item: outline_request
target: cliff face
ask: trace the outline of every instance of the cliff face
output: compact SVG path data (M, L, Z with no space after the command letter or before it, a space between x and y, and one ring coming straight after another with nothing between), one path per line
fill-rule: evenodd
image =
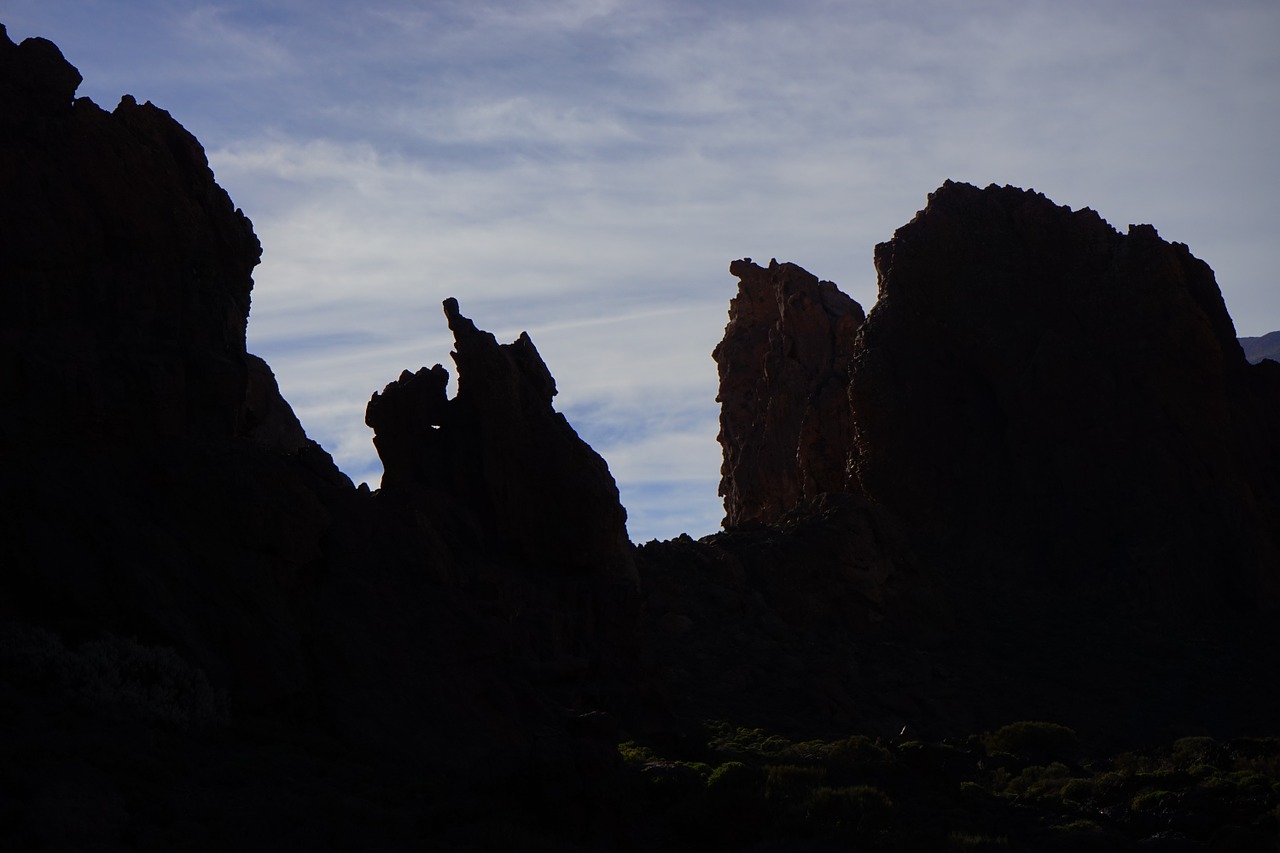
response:
M975 571L991 567L1004 583L1044 578L1052 588L1095 583L1099 592L1190 612L1243 601L1277 602L1276 466L1255 433L1280 426L1254 404L1253 394L1275 394L1274 376L1247 365L1210 269L1182 245L1163 242L1151 226L1134 226L1120 235L1089 209L1073 212L1031 191L947 183L930 197L928 206L875 252L880 299L862 329L848 384L855 432L854 470L860 490L912 520Z
M126 96L111 114L86 99L72 100L81 77L50 42L34 38L15 46L0 32L0 269L5 311L0 312L0 431L6 458L0 478L14 508L1 522L11 552L3 577L6 616L44 613L60 627L84 635L99 631L156 638L178 645L249 706L274 701L302 685L305 655L298 629L297 581L315 567L330 516L316 491L352 489L322 449L307 440L264 363L244 351L252 271L261 253L250 223L216 184L199 144L164 111Z
M634 697L638 607L625 516L606 465L550 406L555 383L527 337L503 348L450 307L463 391L445 402L440 370L394 384L369 407L389 469L386 494L358 491L301 428L265 363L244 349L253 270L262 252L249 222L216 184L199 143L164 111L126 96L112 113L73 95L81 77L50 42L35 38L14 46L0 28L0 418L3 567L0 572L0 685L12 708L36 709L66 677L24 679L12 673L67 669L92 647L171 661L176 674L227 700L200 718L222 725L268 724L398 761L426 761L469 777L537 773L548 795L609 768L608 725L573 729L574 719ZM24 737L53 744L67 735L31 711ZM81 725L86 742L105 743L103 710L91 701ZM118 691L167 698L128 672ZM128 702L111 704L105 716L147 714ZM256 747L233 741L245 762L262 759Z
M252 380L257 395L270 394L260 369L251 370L244 354L252 270L262 254L250 223L215 182L199 143L164 111L126 96L112 113L73 95L81 77L50 42L32 38L17 46L0 34L0 178L8 211L0 261L8 282L4 363L6 384L18 395L15 407L30 428L68 436L143 441L193 433L221 437L249 434L257 424L242 404ZM296 446L302 441L300 428L278 438Z
M1090 211L1072 212L1022 189L944 184L917 217L875 250L881 297L871 313L793 264L732 264L740 282L718 361L726 532L632 549L609 469L554 409L555 381L527 335L503 346L445 301L460 389L450 400L443 366L404 373L372 398L365 413L387 473L381 491L357 490L301 428L264 362L244 350L252 270L261 252L250 225L214 181L198 143L163 111L126 97L111 114L73 95L80 76L48 41L13 43L0 31L0 489L6 500L0 523L0 737L6 842L16 848L182 848L195 827L221 827L213 846L290 846L301 826L326 828L313 846L397 848L474 843L457 829L487 823L500 790L538 823L593 849L634 841L617 808L617 742L634 735L687 740L692 719L781 726L794 733L969 733L1016 719L1048 718L1138 740L1158 717L1170 734L1272 726L1275 632L1263 615L1277 603L1280 521L1280 363L1246 364L1209 268L1144 225L1120 235Z
M1276 455L1263 436L1277 433L1275 372L1247 365L1211 270L1181 245L1164 243L1149 225L1118 233L1088 209L1072 212L1034 193L1009 187L978 188L949 182L930 196L928 206L875 252L880 298L869 316L818 311L817 282L794 266L733 264L741 283L717 357L720 364L726 525L775 520L821 491L852 492L893 511L928 545L931 562L952 565L972 582L1081 594L1130 601L1171 613L1207 609L1230 602L1280 602ZM820 318L805 327L796 315Z
M731 300L725 337L713 353L720 375L721 428L718 438L724 453L720 494L725 498L726 526L777 522L787 511L822 494L845 490L850 421L847 396L847 376L856 330L865 317L862 308L830 282L821 281L796 265L771 262L766 270L746 259L734 262L729 270L740 279L737 295Z

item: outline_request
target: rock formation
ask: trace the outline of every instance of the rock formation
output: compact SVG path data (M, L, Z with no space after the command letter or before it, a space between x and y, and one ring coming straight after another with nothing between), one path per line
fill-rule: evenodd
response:
M949 182L930 196L928 206L875 252L880 298L865 322L850 300L793 265L771 264L768 271L739 260L730 270L742 279L716 359L720 363L726 526L776 521L822 492L853 492L892 510L932 546L931 557L990 585L1065 590L1183 612L1214 610L1207 602L1280 603L1280 540L1274 520L1280 516L1280 474L1275 448L1275 372L1246 364L1211 270L1180 244L1166 244L1149 225L1118 233L1089 209L1073 212L1036 193L1008 187L977 188Z
M624 848L664 837L662 828L632 834L631 816L672 803L660 785L647 803L618 776L621 739L690 744L699 719L825 735L974 732L1017 719L1052 718L1124 741L1196 731L1265 732L1279 698L1274 682L1280 487L1280 363L1246 364L1209 268L1144 225L1119 235L1090 211L1070 212L1029 191L948 183L876 255L881 297L871 313L795 265L733 263L740 285L716 359L720 367L726 532L632 548L609 469L552 407L556 384L527 335L503 346L445 302L460 390L449 400L443 366L403 374L370 401L366 415L386 470L382 490L356 489L294 418L266 363L244 350L252 272L261 252L249 222L215 183L199 144L162 110L126 96L110 114L73 94L81 77L47 40L12 44L0 26L0 532L6 548L0 567L0 844L16 849L215 849ZM717 800L692 767L655 766L695 780L697 803ZM689 841L680 818L674 808L665 838Z
M960 564L1017 586L1035 577L1055 588L1168 607L1183 615L1246 602L1280 603L1280 514L1277 457L1262 436L1277 434L1275 374L1246 364L1211 270L1180 244L1167 244L1147 225L1119 234L1089 209L1074 212L1028 190L947 183L930 196L928 206L875 252L880 298L860 331L849 384L855 438L853 468L859 490L914 522Z
M737 295L731 300L725 336L713 353L720 375L721 428L718 438L724 450L720 494L725 498L726 526L777 522L786 512L822 494L846 490L848 456L851 439L847 384L855 334L864 317L862 308L830 282L820 280L794 264L771 263L766 270L745 259L733 262L729 271L740 279Z
M565 418L551 407L556 384L527 334L504 346L460 314L456 299L448 299L443 306L456 342L453 357L459 373L457 398L446 400L447 371L440 365L404 374L369 401L366 418L384 465L382 492L409 500L418 494L429 505L465 512L478 543L495 553L507 552L549 573L635 578L634 560L617 488L604 460L579 438Z
M253 269L262 253L249 221L216 183L199 143L163 110L125 96L111 113L74 94L81 77L50 42L35 38L14 46L0 28L0 420L3 565L0 576L0 689L24 722L16 732L40 749L74 735L99 746L115 736L134 746L141 764L153 759L145 731L108 734L112 721L214 720L221 727L275 726L335 749L360 749L379 765L415 762L467 778L535 773L548 796L611 769L609 727L578 720L638 699L644 678L635 677L638 607L624 514L605 464L550 407L555 384L527 338L503 348L451 309L464 390L453 402L424 394L399 382L369 409L389 468L386 495L357 490L298 424L267 364L244 349ZM227 749L247 766L280 759L273 747L233 738ZM170 694L120 676L119 668L167 668ZM43 714L67 689L95 697L69 718ZM202 768L198 745L181 741L174 748ZM53 760L42 773L75 773ZM457 458L439 456L443 440Z
M32 38L15 47L4 35L0 40L1 147L6 202L18 214L7 220L0 260L10 285L4 376L19 396L14 409L44 430L71 436L143 441L190 433L226 437L247 432L242 413L250 369L244 351L252 271L262 253L250 223L215 182L199 143L161 109L126 96L110 114L86 99L72 100L81 77L50 42Z

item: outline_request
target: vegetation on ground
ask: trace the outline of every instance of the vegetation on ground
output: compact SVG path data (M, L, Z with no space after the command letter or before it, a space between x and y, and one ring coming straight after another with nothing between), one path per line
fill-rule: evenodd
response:
M832 740L793 740L772 732L718 721L703 724L702 736L663 748L632 741L619 746L638 810L635 821L667 849L731 849L769 842L800 844L806 849L913 850L1125 850L1162 844L1181 849L1274 851L1280 847L1280 737L1223 740L1191 736L1158 748L1109 756L1087 756L1072 729L1049 722L1021 721L978 736L940 742L855 736Z

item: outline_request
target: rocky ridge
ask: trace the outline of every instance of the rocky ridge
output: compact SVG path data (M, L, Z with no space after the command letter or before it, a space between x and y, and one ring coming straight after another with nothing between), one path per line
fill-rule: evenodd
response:
M1280 331L1275 331L1259 337L1243 337L1239 340L1247 358L1252 364L1266 359L1274 361L1280 360Z
M1158 736L1265 731L1279 695L1266 673L1274 661L1280 485L1280 365L1246 363L1209 268L1144 225L1119 234L1092 212L1063 209L1032 191L948 183L876 253L881 298L870 312L794 264L734 262L740 285L716 359L720 369L726 531L632 548L609 468L552 406L556 383L527 335L503 346L446 302L459 390L450 400L443 366L406 371L371 398L366 414L387 472L380 492L357 489L306 436L264 362L244 349L253 268L262 253L250 223L217 185L198 143L164 111L126 96L111 113L73 95L81 77L49 41L12 42L0 31L0 443L6 560L0 574L0 832L12 848L177 849L199 835L212 847L521 847L521 838L483 836L488 826L543 826L561 849L622 847L637 834L617 745L623 738L687 744L704 719L838 737L912 732L942 738L1037 716L1078 726L1085 739L1125 746ZM658 762L644 771L655 778L683 772Z
M262 251L247 219L216 184L199 143L165 112L126 95L111 113L73 93L81 77L50 42L34 38L14 46L0 30L0 264L6 310L0 320L0 435L5 453L0 479L7 506L0 528L8 547L0 587L8 672L29 674L4 683L13 707L38 708L78 684L87 648L106 650L106 718L151 719L154 702L177 703L161 718L217 720L213 734L249 756L244 727L273 726L327 743L370 749L392 768L429 762L435 771L486 779L541 772L548 797L612 766L609 726L574 722L646 692L636 665L638 602L624 512L606 467L549 405L555 386L528 338L503 348L449 306L463 391L453 402L385 392L370 408L391 473L385 495L356 489L298 423L266 364L244 348L252 273ZM450 441L471 472L423 481L413 454L432 452L431 438ZM68 736L38 715L8 732L36 744ZM439 434L413 407L439 403L448 415ZM67 723L91 740L110 723L92 715ZM563 541L578 526L598 532L598 544ZM132 670L159 664L172 670L169 681ZM556 483L557 494L532 494L543 476ZM148 735L125 731L124 743Z
M948 183L930 196L928 206L875 252L880 297L865 321L856 303L792 264L734 262L730 271L741 279L724 338L714 353L720 366L726 526L776 521L824 493L853 493L891 511L911 527L917 545L974 581L1051 588L1057 596L1086 583L1101 598L1124 599L1181 617L1247 601L1268 609L1280 602L1280 540L1270 520L1280 515L1280 469L1274 452L1276 372L1246 362L1211 271L1183 245L1164 243L1150 226L1134 226L1121 235L1090 210L1070 211L1031 191Z

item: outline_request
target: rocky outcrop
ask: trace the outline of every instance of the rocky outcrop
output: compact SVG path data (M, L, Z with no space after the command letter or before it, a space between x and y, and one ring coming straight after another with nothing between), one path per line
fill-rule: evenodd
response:
M1208 268L1145 226L1120 235L1088 211L1071 212L1023 190L945 184L916 219L876 251L882 298L866 319L853 301L793 265L734 263L741 284L719 361L728 531L695 543L686 537L633 551L608 467L551 407L556 385L527 335L503 346L446 302L460 389L450 400L443 366L406 373L371 400L366 414L387 471L380 491L356 490L301 428L264 363L243 347L257 238L213 179L198 143L164 112L126 97L111 114L73 95L80 75L44 40L12 45L0 29L0 486L7 510L0 516L0 787L6 794L1 843L15 849L182 849L197 837L214 847L446 848L635 846L617 766L621 739L686 740L690 729L669 714L812 734L970 733L1015 719L1051 718L1136 741L1158 716L1168 733L1269 730L1276 630L1257 612L1274 603L1280 484L1280 364L1246 365ZM1162 619L1120 619L1146 606Z
M1187 614L1245 602L1280 602L1276 456L1259 437L1280 427L1259 401L1277 393L1274 377L1246 363L1211 270L1183 245L1163 242L1151 226L1133 226L1119 234L1091 210L1070 211L1031 191L993 186L984 190L949 182L930 196L928 206L875 252L880 298L861 329L850 376L855 481L863 493L897 510L968 571L995 573L998 583L1134 602Z
M128 96L109 114L87 99L73 99L80 76L50 42L31 38L16 46L0 34L0 113L0 178L8 211L0 259L7 283L3 373L15 409L34 428L65 436L144 441L194 433L223 438L244 432L241 411L248 384L245 338L252 270L262 253L250 223L214 181L200 144L163 110Z
M526 333L505 346L460 313L456 299L448 299L443 306L455 338L458 393L452 401L446 397L447 371L440 365L403 375L371 398L365 415L384 465L382 492L389 496L463 513L476 545L492 555L506 555L552 574L626 578L635 581L634 557L617 488L604 460L579 438L564 416L554 411L555 381Z
M725 336L713 352L719 370L721 411L719 440L724 452L720 493L725 499L725 527L776 522L788 511L823 494L846 491L848 454L852 439L847 387L855 335L865 316L861 307L830 282L821 281L796 265L772 263L764 269L745 259L731 263L730 272L739 278L738 294L731 300Z
M726 528L752 521L774 523L821 492L854 492L897 514L930 547L930 563L947 565L989 588L1133 603L1171 613L1215 611L1232 602L1280 603L1280 475L1273 437L1279 427L1275 371L1246 363L1211 270L1180 244L1167 244L1147 225L1119 234L1092 211L1061 208L1034 191L948 183L930 196L928 206L875 252L880 299L865 320L853 302L793 265L735 263L730 270L741 279L724 339L718 348Z
M15 46L0 29L0 484L7 512L0 514L0 641L1 751L51 749L72 731L93 755L118 738L145 763L156 759L149 725L215 720L229 760L259 767L275 747L242 735L245 728L282 729L332 750L353 750L379 768L405 760L468 779L537 773L547 795L611 772L611 753L599 753L610 726L581 724L579 718L622 706L637 695L638 608L622 509L609 471L550 406L555 384L527 338L504 348L452 310L463 392L451 402L400 382L372 409L388 464L386 495L356 489L300 426L264 361L246 352L245 333L259 245L249 222L216 183L199 143L164 111L126 96L112 113L73 95L81 77L51 43L35 38ZM178 736L169 746L195 769L209 766L199 744ZM19 766L2 784L20 800L30 793ZM51 777L73 770L56 760L41 765ZM65 690L88 695L63 714Z
M145 637L180 647L244 708L269 704L303 687L306 655L299 629L298 579L315 570L332 516L316 493L354 491L325 452L306 437L265 364L244 349L252 273L261 252L250 223L216 184L199 143L164 111L126 96L110 114L73 93L81 77L50 42L32 38L16 46L0 31L0 273L4 310L0 314L0 440L6 451L0 482L12 510L0 520L9 555L1 580L8 616L44 614L61 630Z

